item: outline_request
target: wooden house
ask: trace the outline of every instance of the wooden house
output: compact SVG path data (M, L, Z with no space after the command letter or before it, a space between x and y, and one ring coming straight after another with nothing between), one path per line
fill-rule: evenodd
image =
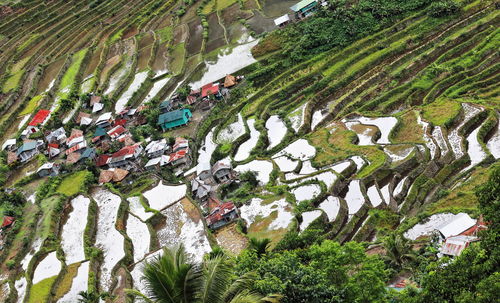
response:
M161 114L158 118L157 125L161 126L162 130L166 131L176 127L182 126L188 124L192 116L191 110L187 109L179 109L173 111Z

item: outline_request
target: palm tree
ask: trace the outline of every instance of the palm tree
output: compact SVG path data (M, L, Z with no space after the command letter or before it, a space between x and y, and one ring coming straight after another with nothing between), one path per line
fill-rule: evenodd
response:
M249 242L248 249L253 250L257 253L257 255L259 258L266 253L268 249L271 242L271 240L267 238L261 239L261 240L254 238L250 238Z
M163 255L146 264L143 271L143 277L145 281L146 293L144 294L136 290L126 290L130 294L140 297L149 303L272 303L279 302L279 296L275 295L265 297L250 290L255 278L254 274L249 273L239 278L234 277L233 265L225 255L217 254L209 258L200 264L188 263L183 246L173 250L165 249Z
M393 232L383 239L383 246L386 252L383 258L388 261L390 265L397 269L402 269L408 267L409 262L415 260L416 256L411 244L409 240L405 238L401 233Z
M98 303L99 301L99 299L104 299L103 300L110 297L110 296L107 292L99 294L99 293L92 291L91 292L87 291L82 291L77 294L79 295L78 302L81 303Z

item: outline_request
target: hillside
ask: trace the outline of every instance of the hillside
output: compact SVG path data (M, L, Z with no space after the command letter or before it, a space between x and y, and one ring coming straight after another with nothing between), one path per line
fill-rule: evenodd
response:
M498 194L492 190L488 199L476 190L498 179L500 151L500 105L498 86L500 36L498 2L476 0L410 0L310 1L250 0L135 0L0 1L0 88L1 184L0 214L13 219L0 233L0 302L76 302L80 291L109 294L105 302L140 302L125 289L147 290L147 284L141 279L143 266L167 249L183 244L189 260L196 263L223 250L235 265L234 275L257 274L251 289L264 295L281 293L283 302L352 302L419 302L409 288L399 296L385 287L418 286L421 300L460 302L486 302L495 291L483 285L498 282L498 260L494 259L496 222L486 200L498 209ZM429 287L447 282L446 277L430 275L441 263L435 230L459 217L477 227L486 220L491 230L484 241L457 257L455 264L465 264L481 246L489 265L472 274L480 290L456 280L457 295ZM390 240L401 241L414 257L390 259ZM300 20L290 7L303 4L303 11L313 5L313 14ZM255 244L270 239L266 257L253 254ZM278 17L287 21L279 28L274 24Z

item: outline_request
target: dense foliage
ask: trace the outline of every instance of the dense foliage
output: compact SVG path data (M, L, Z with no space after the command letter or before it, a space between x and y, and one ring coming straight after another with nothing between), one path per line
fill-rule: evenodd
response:
M327 240L319 244L313 245L307 249L301 249L278 252L271 252L259 258L259 254L254 250L250 249L243 252L237 259L238 268L238 274L242 275L252 271L257 273L258 279L253 286L255 290L261 293L279 293L284 296L281 301L285 303L312 302L383 302L386 295L385 283L388 276L383 261L377 256L367 256L363 245L353 242L342 245L333 241Z
M362 0L352 4L345 0L329 0L330 10L320 10L315 17L303 22L288 27L282 31L283 41L283 53L289 54L292 63L314 54L318 54L334 47L344 47L356 40L380 30L384 27L409 14L428 5L432 1L426 0ZM445 7L439 10L441 15L456 11L459 5L452 5L448 2L456 3L453 0L435 2L433 6Z

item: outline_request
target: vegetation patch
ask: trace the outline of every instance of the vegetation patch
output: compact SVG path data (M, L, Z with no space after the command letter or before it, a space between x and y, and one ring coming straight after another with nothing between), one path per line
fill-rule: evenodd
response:
M24 109L20 112L18 116L20 117L28 114L32 114L38 105L39 101L41 100L43 96L42 95L38 95L30 99L30 100Z
M66 272L61 280L58 284L57 290L55 296L55 300L56 302L66 294L71 288L73 280L76 276L78 272L78 269L81 263L75 263L70 265L66 268Z
M395 130L392 140L393 143L425 143L423 139L423 128L417 123L418 114L416 111L410 110L405 113L399 117L399 124Z
M423 107L423 117L425 120L430 122L434 125L447 125L460 113L461 107L461 103L447 99L441 99Z
M483 168L475 170L466 180L452 191L446 190L442 190L437 193L439 200L429 206L426 210L429 214L432 214L444 212L451 212L456 213L465 211L473 213L477 212L478 200L475 194L476 189L487 181L495 167L500 167L500 165L496 164L488 168Z
M57 276L54 276L41 281L31 287L30 292L29 298L27 302L30 303L36 303L45 302L49 299L51 289L53 285L57 278Z
M73 56L71 64L61 80L60 87L63 90L67 88L70 89L74 82L75 78L79 71L82 62L88 49L82 49ZM68 93L63 93L64 96L60 96L64 98L67 94Z
M23 76L24 72L24 70L22 70L10 75L10 76L7 80L2 90L3 93L7 93L15 89L18 85L22 76Z
M65 177L59 185L56 191L69 197L73 196L83 190L85 185L88 178L92 176L92 173L86 170L82 170L84 171L79 171Z
M184 65L185 58L186 52L185 47L185 43L179 43L172 48L171 53L172 60L170 65L172 73L175 75L180 74Z

